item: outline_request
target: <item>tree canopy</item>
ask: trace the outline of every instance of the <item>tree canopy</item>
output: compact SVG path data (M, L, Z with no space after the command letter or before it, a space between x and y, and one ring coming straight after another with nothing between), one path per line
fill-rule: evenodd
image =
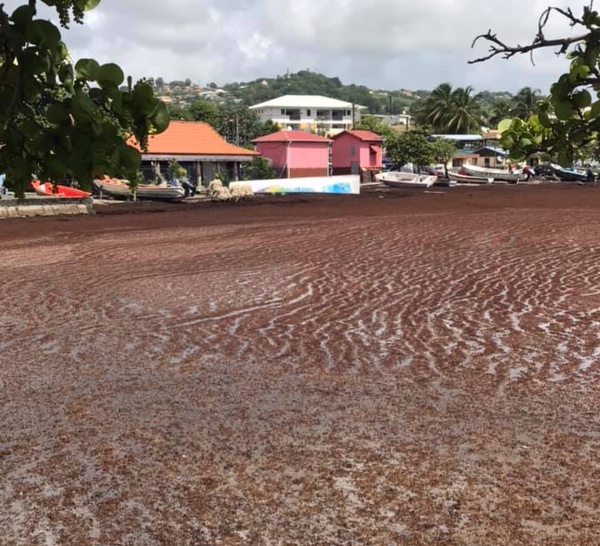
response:
M436 150L429 134L425 129L414 129L403 133L399 134L393 138L388 139L385 146L387 155L392 161L397 169L407 164L412 163L418 166L423 166L431 164L436 159Z
M84 185L91 183L93 178L104 174L136 177L141 161L140 149L146 147L149 133L165 131L170 121L166 106L155 97L152 86L144 80L133 83L130 77L126 82L122 69L114 63L100 64L92 59L82 59L73 64L58 27L48 20L37 18L37 0L30 0L10 13L0 3L0 144L0 171L7 174L7 183L21 196L34 176L55 181L70 175ZM82 23L85 12L96 7L101 0L38 0L56 10L62 27L66 29L71 22ZM139 146L127 142L132 136Z
M451 84L443 83L434 89L429 96L422 101L417 107L416 115L418 124L431 126L434 132L446 134L460 134L480 131L482 121L481 114L481 109L478 97L473 95L473 88L469 87L453 89Z
M551 48L571 62L569 68L551 87L549 101L539 105L538 112L532 114L525 120L521 119L507 120L500 125L503 130L501 143L510 150L514 158L524 158L536 152L548 152L561 164L570 164L597 141L600 128L600 15L593 8L593 1L583 7L581 15L577 15L571 8L550 7L543 11L538 22L536 35L529 45L509 45L490 30L476 37L473 46L481 42L488 43L488 53L469 62L474 63L487 61L496 57L507 59L523 54L533 55L537 50ZM552 16L563 17L576 31L573 35L549 39L547 32L548 24Z

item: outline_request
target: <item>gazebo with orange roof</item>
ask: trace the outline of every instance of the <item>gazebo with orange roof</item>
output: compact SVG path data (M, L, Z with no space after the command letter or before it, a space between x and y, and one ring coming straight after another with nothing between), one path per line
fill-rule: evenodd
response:
M207 183L211 181L220 173L224 173L232 180L238 180L240 163L251 161L258 154L251 150L230 144L222 137L209 124L202 122L172 121L165 132L150 137L147 150L142 154L142 170L146 179L154 179L159 172L166 173L167 166L170 161L175 160L188 171L188 175L195 184Z

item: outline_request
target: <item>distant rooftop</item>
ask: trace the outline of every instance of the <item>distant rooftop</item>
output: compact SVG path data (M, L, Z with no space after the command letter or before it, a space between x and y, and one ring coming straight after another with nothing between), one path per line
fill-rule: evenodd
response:
M332 108L341 108L352 109L353 103L318 95L285 95L274 99L251 106L250 109L265 108L275 107L276 108L321 108L325 109ZM353 106L357 109L364 109L367 107L356 104Z
M344 135L351 135L362 141L371 142L382 142L383 140L380 136L373 132L364 130L348 130L342 132L338 134L333 137L334 140Z
M479 141L483 140L482 135L466 134L436 134L431 136L435 137L434 138L451 140L460 141Z
M324 137L314 134L302 131L283 130L253 140L252 143L273 142L311 142L328 143L331 141Z

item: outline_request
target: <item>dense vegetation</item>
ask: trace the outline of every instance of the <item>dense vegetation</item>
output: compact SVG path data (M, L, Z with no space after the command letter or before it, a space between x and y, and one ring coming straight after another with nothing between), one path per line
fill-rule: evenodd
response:
M521 54L532 55L536 50L551 48L560 56L565 56L570 62L569 68L551 87L549 98L542 100L528 92L519 93L518 117L501 122L503 133L501 142L511 153L512 157L525 158L537 153L549 154L565 165L571 164L574 160L592 158L597 159L600 154L598 147L598 138L600 131L600 15L594 8L593 0L583 7L581 15L576 15L571 8L548 7L541 15L536 36L530 44L512 46L504 42L491 30L475 38L474 45L481 41L488 45L488 53L470 62L484 62L496 57L508 59ZM548 24L552 16L560 16L576 31L565 37L547 38Z
M22 196L34 175L51 180L71 176L83 184L89 184L95 176L106 174L135 177L139 171L141 155L138 149L126 143L129 136L134 136L143 149L150 131L160 132L167 128L170 119L165 105L155 98L152 86L144 81L133 84L130 78L123 87L125 77L120 67L112 63L100 64L92 59L82 59L73 65L59 28L49 21L36 17L37 0L29 0L11 13L4 12L4 4L0 4L0 171L6 173L8 186ZM97 6L101 0L39 0L57 11L62 26L66 28L71 21L82 23L84 12Z

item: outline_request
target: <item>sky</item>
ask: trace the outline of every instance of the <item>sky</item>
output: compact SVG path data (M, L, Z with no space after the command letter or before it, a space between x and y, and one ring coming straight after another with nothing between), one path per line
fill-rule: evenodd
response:
M515 57L507 61L499 58L470 66L467 61L485 54L488 48L483 42L471 50L474 37L491 29L508 44L530 43L535 35L540 14L548 5L548 0L170 0L103 0L96 9L87 13L84 25L73 25L62 33L74 59L91 56L100 62L116 62L132 77L162 77L167 81L189 79L198 84L243 82L307 69L341 79L344 84L356 83L379 89L431 89L443 82L459 86L471 85L478 91L516 91L526 85L544 91L567 69L568 61L550 51L535 53L533 66L528 56ZM553 16L547 28L547 38L561 37L574 32L559 14ZM588 0L553 0L552 6L569 7L578 15ZM20 4L23 0L5 0L7 10ZM50 17L53 11L44 8L39 16Z

